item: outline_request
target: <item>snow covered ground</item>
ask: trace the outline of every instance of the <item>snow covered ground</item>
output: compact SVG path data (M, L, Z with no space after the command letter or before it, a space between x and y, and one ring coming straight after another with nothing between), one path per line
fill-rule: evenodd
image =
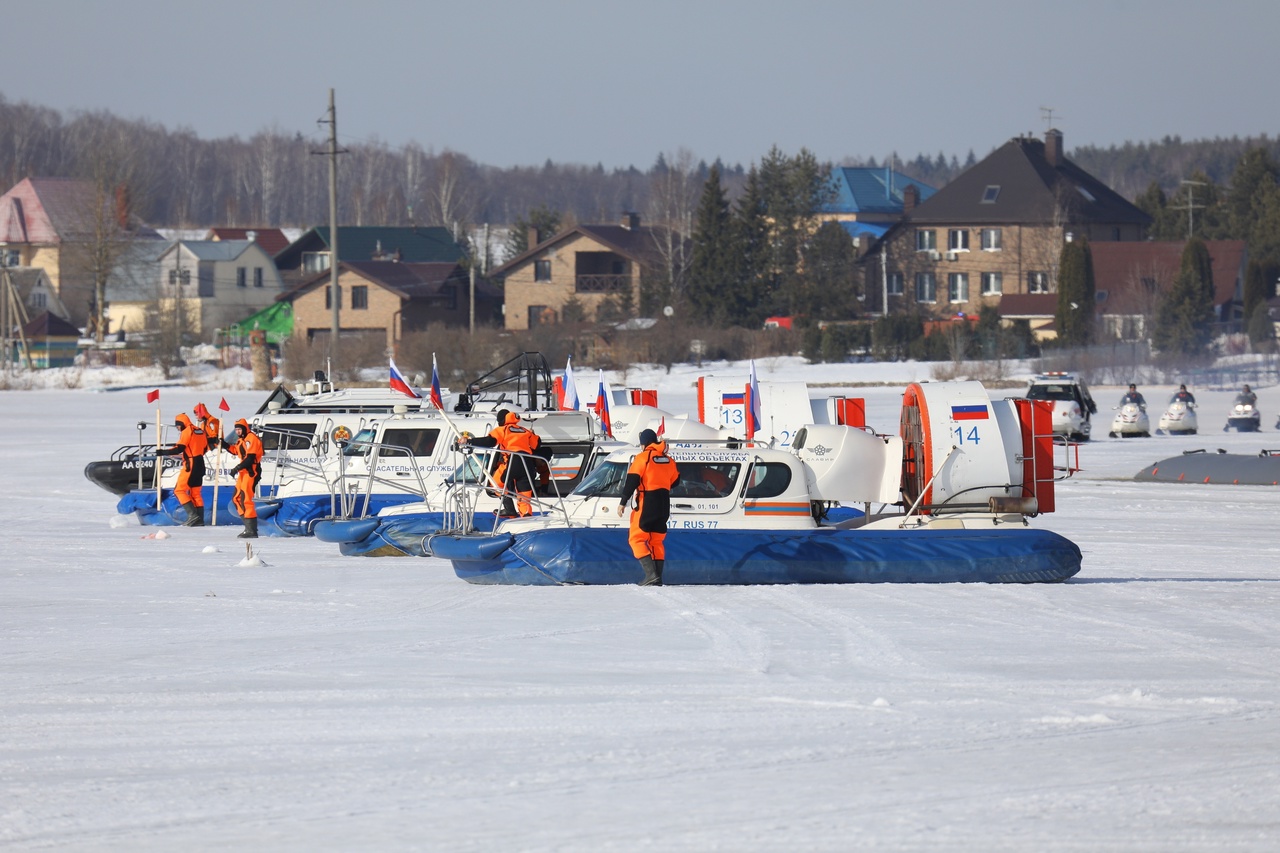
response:
M245 567L235 528L171 529L170 540L142 539L149 529L113 525L115 499L83 478L82 467L136 437L134 422L154 415L143 396L154 376L114 377L145 389L0 391L0 467L11 483L0 495L0 848L16 850L665 850L1273 851L1280 848L1280 543L1275 534L1280 488L1133 483L1132 474L1153 461L1196 446L1248 453L1279 445L1280 387L1261 390L1262 435L1220 434L1231 393L1197 390L1204 436L1118 440L1104 436L1120 388L1094 388L1102 418L1079 457L1085 471L1059 488L1059 512L1033 522L1071 537L1085 552L1082 574L1063 585L513 588L468 586L439 560L346 558L317 540L262 540L254 547L266 566ZM931 378L926 365L810 366L788 359L759 362L760 379L897 383L887 388L821 389L865 395L872 425L894 432L902 383ZM165 416L226 396L238 418L266 395L219 386L165 388ZM611 377L622 385L657 386L665 409L692 409L694 368ZM1172 388L1144 387L1154 415Z

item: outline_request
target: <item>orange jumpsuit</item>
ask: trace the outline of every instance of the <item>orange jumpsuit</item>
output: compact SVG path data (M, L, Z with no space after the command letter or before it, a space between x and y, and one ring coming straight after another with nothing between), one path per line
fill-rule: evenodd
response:
M242 519L257 518L254 495L261 473L261 465L263 454L263 446L259 437L250 430L247 421L242 419L237 422L237 427L243 427L243 436L238 438L233 444L223 444L231 454L240 458L241 462L231 470L235 475L235 491L233 497L233 504Z
M181 455L183 460L174 493L181 505L192 503L202 511L204 504L202 490L205 468L204 456L208 448L207 437L201 429L193 425L190 419L184 412L176 416L175 423L180 429L179 437L175 444L165 450L159 451L158 455Z
M533 477L537 475L536 460L531 458L542 442L533 430L520 424L517 414L507 412L503 423L491 431L486 438L473 439L471 443L478 447L496 447L505 451L512 451L528 455L520 457L505 455L496 476L501 478L504 490L503 501L505 515L514 515L516 510L520 516L532 515ZM517 499L513 507L511 495L514 493Z
M667 455L666 441L659 441L645 446L632 462L628 470L622 497L624 506L634 491L637 500L631 514L628 541L635 557L639 560L649 555L656 561L665 561L665 546L666 525L670 511L670 489L680 480L676 462Z

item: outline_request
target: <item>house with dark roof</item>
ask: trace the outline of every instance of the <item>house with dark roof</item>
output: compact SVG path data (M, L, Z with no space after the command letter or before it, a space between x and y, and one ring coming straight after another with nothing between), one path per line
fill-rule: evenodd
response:
M435 323L466 327L470 324L471 308L470 279L466 270L455 261L418 263L380 260L376 261L341 261L338 270L338 302L340 335L375 337L391 349L408 333L423 330ZM309 341L326 337L332 330L332 311L330 275L326 269L277 297L279 301L291 303L293 310L293 335ZM497 321L501 303L501 293L487 281L477 280L475 314L477 324L491 325Z
M14 350L10 357L17 363L28 363L34 368L64 367L73 365L78 349L80 334L78 328L48 311L42 311L23 326L13 341Z
M507 330L525 330L536 326L560 323L566 305L575 299L588 321L596 319L605 303L634 312L640 301L642 280L649 276L666 277L668 265L676 259L689 256L683 238L666 228L641 225L639 216L628 212L619 224L577 225L539 243L531 239L531 248L492 271L490 276L503 282L504 309L503 322Z
M118 259L133 255L128 248L137 242L163 246L162 237L137 219L130 207L128 192L123 188L107 194L91 182L66 178L26 178L0 197L0 263L12 267L41 268L66 310L71 324L87 326L95 296L95 267L101 258ZM132 274L113 262L106 283Z
M1151 220L1145 213L1065 157L1062 132L1051 128L1042 139L1015 137L927 199L919 202L904 196L904 216L859 260L871 312L919 310L926 315L941 316L976 312L984 305L1000 306L1005 294L1056 294L1058 258L1067 235L1087 238L1093 246L1107 242L1144 240Z
M1171 288L1180 270L1185 241L1145 241L1141 242L1103 242L1091 245L1101 336L1121 340L1143 340L1150 336L1151 324L1160 300ZM1214 310L1219 322L1238 323L1242 321L1244 276L1248 260L1246 244L1241 240L1205 240L1210 257L1215 291Z
M180 240L168 246L157 258L149 278L110 285L107 291L112 329L134 332L154 328L160 313L172 314L173 299L181 300L183 317L192 335L205 342L214 342L218 329L225 329L274 302L283 289L283 283L270 255L258 243L248 240Z
M418 226L403 227L363 226L338 226L339 260L344 262L397 261L408 263L461 263L467 253L446 228ZM275 263L289 289L330 268L331 253L330 230L329 226L317 226L307 231L275 256Z
M204 239L214 241L237 240L249 240L255 242L269 255L273 257L290 245L290 240L282 229L265 227L247 228L215 227L210 229Z

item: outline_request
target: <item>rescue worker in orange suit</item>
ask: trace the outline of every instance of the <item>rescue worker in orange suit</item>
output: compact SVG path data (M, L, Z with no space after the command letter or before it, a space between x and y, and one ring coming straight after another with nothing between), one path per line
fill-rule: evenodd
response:
M198 403L193 410L196 419L196 425L202 429L208 440L210 449L214 449L218 442L214 439L220 439L222 435L221 423L219 419L213 415L203 403Z
M236 421L235 428L236 439L233 443L222 439L221 444L241 461L230 471L235 477L235 489L232 501L244 524L244 529L237 538L258 538L257 517L254 496L261 473L263 446L259 437L252 432L247 421L243 418Z
M458 443L481 447L495 447L508 453L504 454L501 467L494 475L502 483L502 517L528 516L532 514L533 479L538 476L537 460L531 457L541 456L541 441L533 430L520 424L516 414L504 409L497 413L498 425L484 438L460 438ZM510 455L513 453L526 454L522 456Z
M628 540L634 555L645 571L641 585L661 585L665 558L664 542L670 510L670 491L680 478L676 462L667 454L666 441L660 441L653 430L647 429L640 432L639 439L642 449L632 462L628 470L618 511L621 518L631 496L635 493L635 504L630 517L630 530Z
M157 451L157 456L182 455L182 463L174 493L186 515L184 526L204 526L202 485L206 471L204 456L208 449L207 437L201 429L193 423L184 412L175 417L175 425L179 430L179 437L174 445Z

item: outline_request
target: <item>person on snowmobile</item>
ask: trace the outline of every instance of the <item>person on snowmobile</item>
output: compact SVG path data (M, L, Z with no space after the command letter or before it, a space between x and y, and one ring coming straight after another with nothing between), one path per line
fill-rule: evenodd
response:
M642 450L633 460L628 470L617 514L622 516L633 493L637 496L631 515L628 541L635 557L644 569L644 577L640 585L662 585L662 576L665 559L664 543L670 511L670 490L680 479L677 463L667 454L666 442L660 440L653 430L645 429L638 435Z
M202 485L206 470L204 456L208 449L207 437L201 429L193 423L187 413L179 413L173 422L179 431L179 437L172 446L157 451L157 456L182 455L182 464L173 493L187 514L183 526L204 526Z
M1120 405L1135 404L1145 410L1146 404L1145 399L1141 393L1137 391L1135 384L1131 383L1128 387L1128 392L1121 398Z
M1172 397L1171 402L1181 402L1188 405L1194 405L1196 401L1194 394L1188 391L1185 384L1181 384L1178 391Z
M1248 384L1244 384L1242 391L1236 398L1236 403L1243 403L1252 406L1256 406L1257 397Z

